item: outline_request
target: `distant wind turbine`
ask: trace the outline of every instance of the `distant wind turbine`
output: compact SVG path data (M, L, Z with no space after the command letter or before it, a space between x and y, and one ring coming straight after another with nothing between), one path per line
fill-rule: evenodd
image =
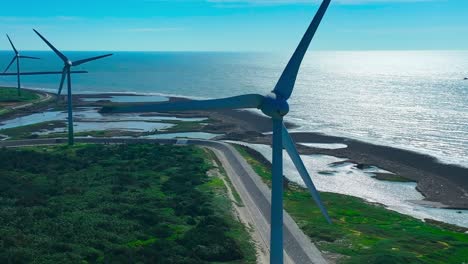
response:
M20 67L20 60L23 59L41 59L36 57L26 56L20 55L18 51L14 45L10 38L7 33L7 35L6 35L11 45L11 46L15 53L15 55L8 66L7 67L4 71L3 73L6 73L14 62L16 61L17 69L17 74L16 72L17 78L17 88L18 96L21 96L21 81L20 74L21 76Z
M33 29L36 34L51 48L64 63L60 84L58 92L58 99L60 97L65 79L67 79L67 83L68 119L68 145L74 145L73 126L73 115L72 98L71 79L72 67L81 65L91 61L97 60L106 57L113 55L114 54L109 54L88 58L72 62L62 53L57 49L44 37L37 31Z
M283 118L289 111L289 106L287 102L292 93L295 83L300 65L312 39L329 5L331 0L324 0L318 10L314 18L272 92L265 96L257 94L249 94L221 99L205 100L197 100L185 102L164 103L127 106L108 106L103 108L101 112L150 112L173 111L200 110L233 109L258 108L266 115L271 117L273 125L273 135L272 178L271 219L271 236L270 259L271 263L283 263L283 154L284 147L292 160L315 201L328 222L332 223L326 210L321 201L318 193L303 163L292 139L283 122Z

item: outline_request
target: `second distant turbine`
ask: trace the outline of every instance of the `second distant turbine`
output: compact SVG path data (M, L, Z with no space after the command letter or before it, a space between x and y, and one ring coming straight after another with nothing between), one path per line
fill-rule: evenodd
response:
M15 55L3 73L6 73L14 62L16 61L17 69L17 74L16 72L17 78L17 86L18 96L21 96L21 81L20 74L21 76L20 67L20 59L41 59L36 57L26 56L20 55L18 51L14 45L7 33L7 37L10 43L12 48L15 53Z
M71 78L71 67L78 66L86 63L92 61L96 60L113 55L114 54L107 54L99 56L84 59L73 62L57 49L44 37L37 31L33 29L36 34L49 46L64 63L61 80L58 92L59 99L61 94L65 79L67 79L67 91L68 119L68 145L74 145L73 126L73 110L72 101Z

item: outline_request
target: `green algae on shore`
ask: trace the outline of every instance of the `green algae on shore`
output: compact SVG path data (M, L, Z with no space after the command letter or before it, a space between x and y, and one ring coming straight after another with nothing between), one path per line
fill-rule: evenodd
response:
M374 175L372 177L378 180L396 182L416 182L416 181L409 179L405 177L394 174L388 173L373 173Z
M39 99L41 97L35 92L29 90L23 89L22 88L21 94L19 97L18 94L17 88L5 87L0 87L0 103L6 103L25 102L29 102L34 101Z

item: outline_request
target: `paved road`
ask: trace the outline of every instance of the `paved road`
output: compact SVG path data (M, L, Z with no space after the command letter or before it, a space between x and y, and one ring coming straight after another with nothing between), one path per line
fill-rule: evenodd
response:
M156 139L89 138L76 138L76 142L109 144L120 143L126 143L130 144L139 143L185 144L192 144L207 147L213 150L218 157L235 187L241 196L252 217L260 234L262 242L265 243L265 248L269 248L270 203L270 190L235 149L230 145L219 141L201 140L196 140ZM313 263L327 263L319 251L299 228L292 218L284 211L284 239L285 263L296 263L300 264ZM40 145L62 144L68 141L65 139L37 139L35 140L7 141L0 142L0 147L10 147Z

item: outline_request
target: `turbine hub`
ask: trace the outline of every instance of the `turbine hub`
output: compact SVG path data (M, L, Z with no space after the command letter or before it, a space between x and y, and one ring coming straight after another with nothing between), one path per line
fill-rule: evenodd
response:
M289 111L289 105L286 100L277 96L277 95L273 93L269 93L271 94L266 95L261 106L261 110L264 114L273 118L281 118L285 116Z
M65 63L69 66L72 66L73 65L72 61L69 60Z

